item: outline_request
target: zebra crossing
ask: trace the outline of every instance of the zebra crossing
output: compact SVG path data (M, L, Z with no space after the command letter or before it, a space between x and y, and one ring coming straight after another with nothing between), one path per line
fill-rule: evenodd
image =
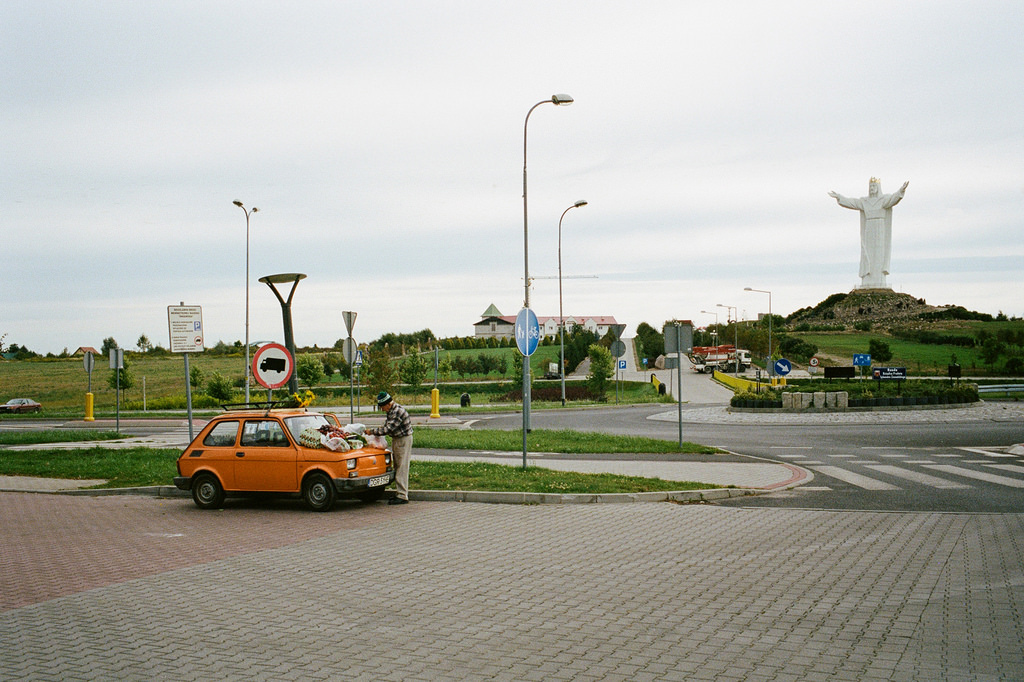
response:
M773 454L793 464L864 490L877 491L899 491L919 486L940 490L968 490L985 484L1014 489L1024 489L1024 456L1008 452L1008 448L957 447L953 448L873 448L864 447L859 454L845 453L828 454L827 459L812 448L786 448L787 452L777 452Z

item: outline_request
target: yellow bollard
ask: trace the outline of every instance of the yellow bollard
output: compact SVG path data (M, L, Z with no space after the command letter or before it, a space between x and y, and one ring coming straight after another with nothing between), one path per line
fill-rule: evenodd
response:
M84 421L90 422L94 420L94 396L92 392L87 392L86 395L85 414Z
M439 389L433 388L431 391L431 411L430 418L440 418L439 409Z

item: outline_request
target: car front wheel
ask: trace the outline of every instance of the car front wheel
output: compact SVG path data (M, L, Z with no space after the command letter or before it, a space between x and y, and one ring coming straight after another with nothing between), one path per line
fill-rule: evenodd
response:
M303 482L302 495L304 500L311 510L324 513L332 508L335 498L335 490L333 482L326 474L316 472L309 475Z
M193 482L192 487L192 496L195 503L200 509L209 509L222 508L225 497L225 493L223 488L216 476L208 473L204 473L197 476Z

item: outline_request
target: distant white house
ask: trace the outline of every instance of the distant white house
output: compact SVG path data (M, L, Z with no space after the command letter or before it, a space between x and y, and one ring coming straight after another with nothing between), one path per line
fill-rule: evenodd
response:
M481 320L474 324L474 336L480 338L510 338L514 336L515 316L502 315L493 302L481 316ZM596 333L599 337L603 337L609 330L612 325L618 324L613 316L564 316L564 321L567 329L577 326ZM559 316L538 316L538 322L543 336L556 336L559 331Z

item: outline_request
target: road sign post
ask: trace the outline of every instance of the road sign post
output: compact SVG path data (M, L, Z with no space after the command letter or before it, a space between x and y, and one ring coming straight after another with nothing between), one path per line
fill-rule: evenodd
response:
M343 311L342 314L348 335L343 345L343 352L350 371L350 423L354 423L354 409L353 405L354 385L354 364L357 351L357 345L352 334L357 313L352 311Z
M523 442L523 468L527 468L527 435L530 430L530 357L536 350L540 340L539 323L537 317L529 307L525 307L517 314L514 331L517 346L523 356L523 380L522 384L523 416L522 438Z
M202 320L202 306L186 306L182 301L179 306L168 306L168 322L170 349L171 353L182 353L184 361L187 417L189 425L190 441L193 436L193 427L191 385L189 361L189 354L193 352L201 352L205 349L204 330Z
M84 367L88 376L88 387L86 395L86 404L84 421L94 421L94 396L91 390L91 378L94 365L94 355L90 350L84 353Z
M294 372L294 358L285 346L275 343L269 343L260 347L253 356L251 369L254 377L258 383L268 389L268 403L272 398L272 391L288 383Z

